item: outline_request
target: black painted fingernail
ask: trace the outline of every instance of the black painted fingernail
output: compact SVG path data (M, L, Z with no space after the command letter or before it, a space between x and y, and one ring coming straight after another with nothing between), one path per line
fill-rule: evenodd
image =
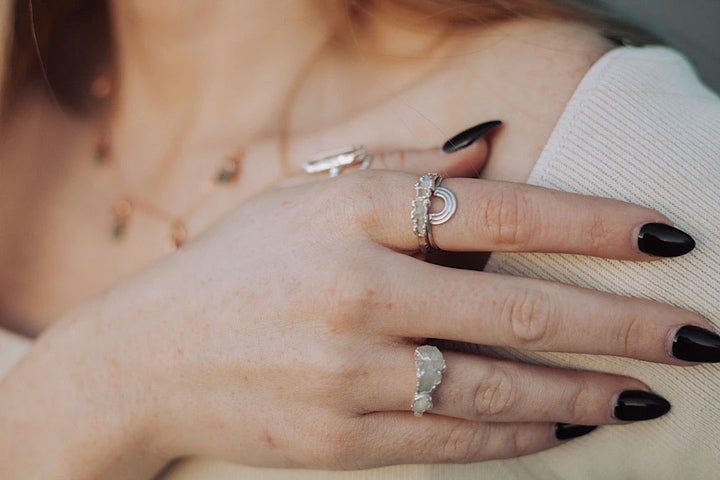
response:
M467 147L492 130L502 124L502 122L498 120L483 123L470 128L454 136L445 143L442 148L443 152L448 153L452 153Z
M613 412L615 417L619 420L628 421L637 421L655 419L665 414L670 410L671 406L669 402L661 396L645 391L625 391L620 394Z
M688 325L679 329L675 337L672 348L673 356L679 359L694 362L720 362L720 335L706 329L696 326Z
M567 440L576 438L587 434L595 430L597 426L560 423L556 423L555 433L557 440Z
M642 252L659 257L674 257L686 254L695 248L695 242L691 236L684 232L670 225L659 223L649 223L642 226L638 236L638 247Z

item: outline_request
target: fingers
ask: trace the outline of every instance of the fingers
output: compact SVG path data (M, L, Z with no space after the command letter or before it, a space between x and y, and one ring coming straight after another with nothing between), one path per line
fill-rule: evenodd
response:
M553 282L480 272L454 270L417 261L408 257L396 254L391 268L386 271L379 287L384 295L381 303L393 305L390 309L377 308L373 312L373 327L382 333L404 338L438 338L537 351L569 352L623 356L664 363L686 365L685 361L720 361L720 337L709 331L711 327L707 321L695 313L650 300L629 298ZM696 342L696 356L691 345L681 351L676 347L678 331L683 342L688 329L679 330L686 325L693 325L707 330L706 340ZM708 352L714 344L714 360ZM409 279L424 279L408 285Z
M645 417L616 418L615 413L620 395L624 392L648 391L647 386L635 379L599 373L565 370L494 359L445 350L444 355L447 367L442 376L442 381L433 394L433 414L453 417L473 421L504 422L558 422L585 425L597 425L617 423L621 420L641 420L660 415L654 402L647 406ZM372 384L385 393L379 398L367 398L369 408L388 411L408 411L415 388L416 376L413 367L413 346L406 346L403 353L396 354L392 362L387 363ZM382 381L392 377L392 382Z
M419 176L428 172L436 172L445 177L477 177L487 160L488 150L488 144L486 140L481 138L464 148L451 153L445 153L439 149L433 149L418 151L404 151L382 152L373 154L373 158L370 168L374 169L391 170L409 173Z
M418 418L407 412L377 412L363 416L360 428L363 432L367 432L368 444L363 445L363 454L358 457L375 459L375 465L364 465L364 467L396 464L441 463L467 463L525 455L553 447L560 443L555 437L553 423L484 423L472 422L435 415L428 415Z
M440 249L454 251L560 252L632 260L648 260L655 256L672 256L686 253L695 246L690 237L671 227L656 225L670 223L666 217L651 209L615 200L577 195L533 186L475 179L451 178L445 180L442 185L452 191L457 199L457 211L447 222L432 228L434 240ZM370 233L378 242L399 250L417 250L418 240L413 231L409 205L415 194L413 186L418 178L395 172L366 172L373 187L373 195L368 198L368 213L374 223ZM432 211L439 211L443 201L433 196Z
M437 172L445 177L477 177L488 159L488 143L483 137L478 139L459 150L446 153L441 148L435 148L423 150L399 150L383 152L373 152L371 161L368 168L374 170L389 170L407 173L418 176L428 172ZM287 187L327 180L329 176L328 170L310 175L306 174L289 177L277 182L279 186ZM350 166L341 171L340 176L345 177L363 173L365 171L355 166Z

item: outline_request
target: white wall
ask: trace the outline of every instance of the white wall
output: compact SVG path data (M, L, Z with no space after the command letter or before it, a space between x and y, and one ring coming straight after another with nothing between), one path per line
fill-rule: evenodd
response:
M596 0L595 2L650 30L690 57L697 67L700 74L707 84L720 93L720 0Z

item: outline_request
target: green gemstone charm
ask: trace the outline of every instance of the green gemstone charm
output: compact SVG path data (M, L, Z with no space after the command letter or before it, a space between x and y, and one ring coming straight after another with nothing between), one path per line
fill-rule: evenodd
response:
M123 236L125 232L125 225L118 223L116 224L115 224L112 231L112 235L114 240L120 240Z
M218 172L215 180L219 183L230 183L236 181L239 177L240 173L241 161L243 157L242 152L235 155L230 157L229 157L221 167Z
M97 141L95 146L94 155L94 159L95 163L100 165L105 164L108 160L110 156L110 141L108 136L104 135Z

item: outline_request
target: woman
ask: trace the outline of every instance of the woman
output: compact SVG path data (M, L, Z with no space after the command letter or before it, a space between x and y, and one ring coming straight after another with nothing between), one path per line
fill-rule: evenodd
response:
M24 332L44 333L2 382L3 476L151 478L170 460L195 454L260 466L358 468L401 463L478 461L540 451L590 430L555 423L596 425L657 418L668 411L669 404L642 381L627 377L527 365L444 350L447 369L434 397L434 414L415 419L407 408L416 384L411 352L428 337L531 350L620 355L665 364L672 375L689 361L718 361L718 340L700 314L645 300L631 299L541 281L446 269L409 258L419 241L407 219L413 184L421 173L438 170L450 177L465 177L482 168L486 178L524 181L575 89L594 63L615 46L590 25L568 21L580 13L540 2L516 3L519 10L542 18L504 20L497 5L475 19L497 22L452 30L412 1L352 10L352 30L337 10L312 2L220 2L211 8L205 3L119 2L113 4L119 86L107 121L72 120L37 93L17 93L4 128L4 192L17 203L3 202L8 234L2 294L6 323ZM442 250L562 252L629 260L688 253L692 240L666 224L683 221L642 207L466 178L449 178L442 184L458 197L458 210L448 223L433 229L434 241ZM374 166L393 171L347 172L335 180L304 178L269 189L316 151L364 140L372 152L430 148L478 119L502 118L506 126L489 133L490 123L454 138L445 157L434 152L376 155ZM227 187L205 194L199 181L218 174ZM685 258L658 263L657 269L688 269ZM168 232L180 250L160 260ZM113 238L107 234L105 211L114 206ZM230 155L230 162L217 171L220 158ZM88 157L94 147L100 166ZM488 141L493 151L485 165ZM102 81L94 92L103 97Z

